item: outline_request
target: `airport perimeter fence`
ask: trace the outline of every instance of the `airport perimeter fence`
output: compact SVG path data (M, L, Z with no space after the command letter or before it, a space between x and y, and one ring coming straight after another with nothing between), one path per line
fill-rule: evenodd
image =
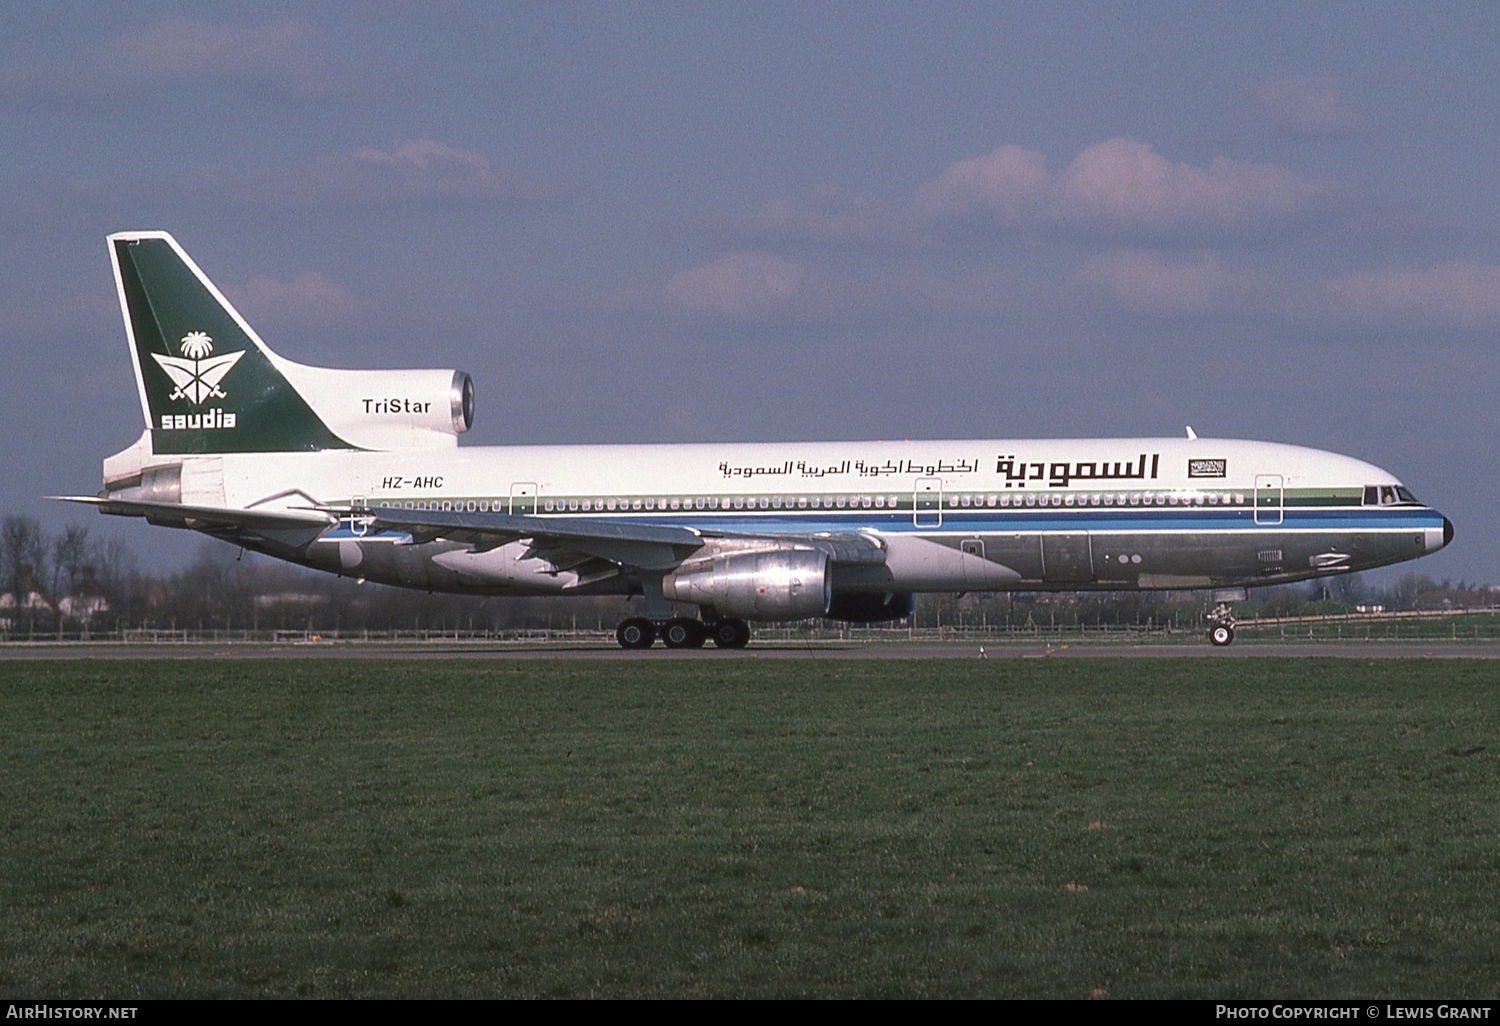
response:
M14 646L67 644L145 646L222 646L245 645L298 646L376 645L414 646L520 646L592 647L616 643L612 629L569 627L501 630L292 630L135 628L98 631L76 628L46 631L0 631L0 643ZM1165 644L1201 642L1207 628L1174 623L1073 625L1028 623L1023 625L963 624L923 627L904 625L839 625L817 620L783 624L759 624L753 629L756 645L909 644ZM1255 643L1362 642L1500 642L1500 611L1457 610L1245 619L1237 624L1239 641Z

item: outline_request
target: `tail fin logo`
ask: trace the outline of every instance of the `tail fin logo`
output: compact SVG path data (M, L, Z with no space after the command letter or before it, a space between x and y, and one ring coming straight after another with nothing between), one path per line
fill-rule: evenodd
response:
M167 398L171 401L186 399L194 406L199 406L211 398L228 398L219 385L245 352L239 351L212 357L213 341L204 331L194 331L187 334L180 341L181 358L151 353L153 358L177 387Z

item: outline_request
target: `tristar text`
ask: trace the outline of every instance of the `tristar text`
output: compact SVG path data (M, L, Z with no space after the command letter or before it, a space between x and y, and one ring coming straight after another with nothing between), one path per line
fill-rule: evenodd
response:
M426 413L430 411L431 405L430 401L420 401L396 397L388 398L362 398L364 412L368 414L415 414Z

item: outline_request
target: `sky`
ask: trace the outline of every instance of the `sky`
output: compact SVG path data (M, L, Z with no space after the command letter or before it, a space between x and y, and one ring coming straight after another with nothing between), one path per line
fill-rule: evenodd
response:
M119 536L164 568L190 549L180 534L61 506L41 496L96 492L102 457L131 445L142 426L103 236L127 228L169 230L278 353L306 363L354 367L459 367L476 378L478 413L464 444L1156 436L1251 437L1343 452L1385 467L1457 525L1455 544L1405 570L1500 584L1495 462L1500 436L1500 131L1500 7L1480 4L1360 3L298 3L8 3L0 11L0 238L12 262L0 293L0 427L6 440L0 509Z

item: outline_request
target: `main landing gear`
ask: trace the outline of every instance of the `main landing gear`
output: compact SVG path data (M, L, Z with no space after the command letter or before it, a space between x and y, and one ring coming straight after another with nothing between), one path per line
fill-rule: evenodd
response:
M646 617L632 617L621 621L616 630L617 641L624 649L650 649L659 636L668 649L701 649L707 640L712 640L717 648L745 648L750 638L750 627L745 621L737 619L718 620L710 624L686 617L677 617L658 623Z
M1224 647L1229 645L1233 642L1235 635L1235 621L1228 602L1219 602L1206 617L1210 624L1208 634L1211 644L1217 647Z

